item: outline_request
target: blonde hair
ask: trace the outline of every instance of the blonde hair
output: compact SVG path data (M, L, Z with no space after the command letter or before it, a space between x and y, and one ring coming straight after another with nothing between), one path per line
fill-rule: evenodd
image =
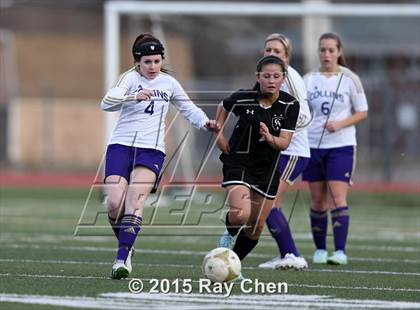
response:
M265 44L270 41L277 40L284 46L285 52L288 58L289 57L290 57L292 50L292 46L289 39L283 34L279 33L273 33L269 35L268 35L265 40Z

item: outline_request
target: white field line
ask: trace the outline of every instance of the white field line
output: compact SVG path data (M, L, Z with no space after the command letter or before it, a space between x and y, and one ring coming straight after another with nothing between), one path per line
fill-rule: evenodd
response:
M310 308L320 309L331 308L335 309L340 308L346 309L359 308L382 309L409 309L420 307L420 303L412 302L350 299L335 298L331 296L309 295L290 295L286 294L278 295L234 295L226 298L221 295L213 294L199 294L195 293L187 294L177 294L173 293L163 294L158 294L142 293L138 294L124 293L105 293L95 297L82 297L35 295L0 294L0 302L9 302L29 304L48 305L78 308L103 309L168 309L180 310L201 309L205 310L210 309L270 309L289 308L293 309Z
M45 245L29 244L31 245L13 244L4 244L0 247L4 248L27 249L29 248L34 249L63 250L73 251L100 252L115 252L115 248L105 247L79 246L67 246ZM189 256L194 255L203 256L208 253L205 251L173 250L151 249L139 248L135 252L146 254L156 254L179 255L184 255ZM379 258L357 257L350 257L350 260L366 262L373 262L396 263L406 263L419 264L420 260L414 259L401 259ZM273 253L273 255L267 254L250 253L249 257L269 259L273 257L278 253ZM308 259L312 257L307 256Z
M54 278L73 279L94 279L111 280L111 278L110 277L106 277L86 276L80 276L62 275L58 275L38 274L20 274L4 273L0 273L0 277L19 277L38 278Z
M235 303L240 310L244 307L249 306L261 305L272 306L277 302L286 301L295 301L298 297L298 295L287 295L272 297L272 295L266 295L267 298L262 299L260 295L240 295L240 298L234 295L227 298L216 294L199 294L195 293L189 294L178 294L170 293L159 300L170 300L175 302L183 300L193 303L208 303L209 299L213 299L212 304L215 306L219 304L225 305ZM125 293L106 293L99 295L104 297L125 298L134 300L155 299L152 295L145 293L131 296ZM322 297L324 296L312 295L310 296L305 296L307 300L315 300ZM300 301L305 300L303 297Z
M0 236L0 242L41 242L60 243L63 241L84 241L88 242L92 241L99 242L107 242L112 241L115 239L110 230L109 235L105 236L62 235L46 234L29 235L3 232ZM351 235L351 240L358 241L398 241L402 242L413 241L417 241L420 237L420 232L416 232L410 233L393 231L377 235L378 234L374 232L367 234L362 234L360 233ZM185 243L197 243L197 236L174 236L170 235L171 241ZM312 237L310 233L294 233L293 236L295 240L310 242L312 245ZM167 242L167 239L162 237L145 235L145 237L158 243ZM201 237L202 240L216 238L217 240L217 236L206 235ZM260 240L271 240L269 233L265 233ZM223 232L223 227L220 227L220 232Z
M63 235L43 234L29 235L10 233L3 232L0 236L0 243L17 242L40 243L62 243L63 241L86 242L110 242L115 240L114 235L104 236L83 236Z
M389 308L393 306L397 308L401 307L419 307L420 303L414 302L407 302L375 300L343 299L325 295L309 295L275 294L271 295L267 294L253 295L233 295L227 298L224 298L216 294L182 294L168 293L162 298L168 300L186 299L201 302L213 299L215 304L221 303L223 305L228 304L238 305L236 309L241 309L259 304L267 306L274 306L285 305L307 307L332 307L334 303L335 307L345 306L352 308L356 306L369 308L374 307L378 307ZM154 294L142 293L144 294L116 293L104 293L99 296L144 300L144 299L155 298Z
M420 276L420 273L410 272L379 271L373 270L368 271L362 270L354 270L332 269L308 269L302 272L335 273L348 273L361 274L384 275L413 276ZM76 264L85 265L111 265L111 262L86 261L64 260L42 260L20 259L0 259L0 262L13 263L29 263L52 264L69 264L78 265ZM187 264L168 264L162 263L158 264L146 263L134 263L138 266L153 267L185 268L189 269L198 267L197 265ZM257 267L247 266L241 268L247 270L263 270ZM281 272L280 270L277 272Z

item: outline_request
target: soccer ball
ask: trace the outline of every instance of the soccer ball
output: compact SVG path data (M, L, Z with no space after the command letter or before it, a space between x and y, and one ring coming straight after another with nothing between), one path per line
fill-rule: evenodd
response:
M230 281L236 278L240 275L241 269L241 262L239 258L236 253L229 249L220 247L212 250L205 256L203 261L202 268L203 272L207 278L214 282L225 282Z

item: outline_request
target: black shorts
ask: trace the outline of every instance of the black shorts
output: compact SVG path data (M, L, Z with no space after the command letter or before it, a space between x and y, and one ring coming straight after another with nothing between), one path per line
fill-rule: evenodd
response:
M246 168L240 165L233 165L223 164L223 177L222 188L231 185L242 185L246 186L257 193L269 199L275 199L279 184L280 176L277 169L271 173L266 173L259 171L253 171Z

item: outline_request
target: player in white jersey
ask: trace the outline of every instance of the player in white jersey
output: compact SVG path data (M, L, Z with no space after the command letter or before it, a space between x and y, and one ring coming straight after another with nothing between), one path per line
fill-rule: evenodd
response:
M216 121L210 121L204 112L193 104L176 79L162 71L162 62L164 58L164 48L158 39L149 34L142 34L136 38L132 50L135 67L122 74L115 86L107 92L101 103L101 108L105 111L121 111L119 118L108 145L106 155L105 180L109 221L118 240L118 250L116 260L112 268L111 278L118 279L127 277L131 271L131 257L133 253L133 245L140 230L141 226L144 203L158 179L165 155L164 139L165 127L165 119L170 100L188 121L198 128L205 128L210 131L217 131Z
M279 187L273 207L266 221L268 227L270 232L277 243L280 255L267 262L260 264L259 267L266 269L286 268L302 269L307 268L307 263L303 257L300 257L294 242L287 219L282 211L281 206L282 199L285 193L307 166L310 156L307 128L312 118L311 112L307 100L307 94L305 85L303 79L296 70L289 65L290 57L292 51L292 47L288 38L284 34L272 33L265 39L264 55L274 55L280 57L288 66L288 74L286 79L282 86L282 90L289 93L299 100L300 108L298 122L296 126L297 130L293 135L291 142L288 148L282 152L279 165L279 171L281 175Z
M367 117L368 106L362 85L358 76L346 67L342 42L339 36L335 33L324 33L319 40L319 56L321 65L319 70L307 74L304 78L308 93L308 100L314 112L314 119L308 130L311 150L311 157L309 165L303 174L303 180L308 181L311 194L311 210L310 215L313 238L316 248L313 258L313 263L347 264L347 258L345 248L349 225L349 218L347 200L347 194L354 168L356 151L356 142L355 125ZM327 210L331 212L335 249L334 253L328 257L326 241L328 218Z

